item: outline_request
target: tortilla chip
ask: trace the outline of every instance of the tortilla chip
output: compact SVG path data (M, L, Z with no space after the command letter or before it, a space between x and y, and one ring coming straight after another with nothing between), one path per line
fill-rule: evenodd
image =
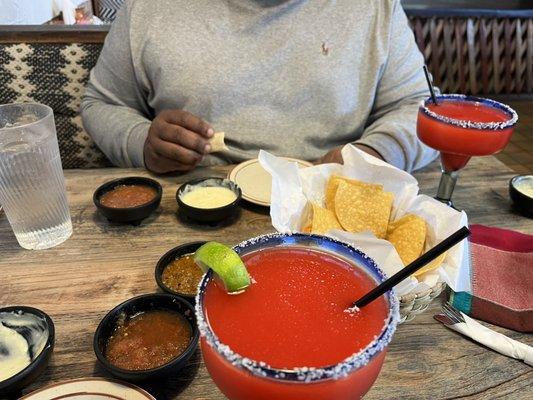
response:
M423 253L427 229L425 221L420 217L414 214L407 214L398 220L391 223L388 228L387 236L387 240L393 244L397 251L404 265L408 265Z
M221 151L228 150L224 140L225 138L225 133L223 132L216 132L213 137L209 140L209 145L210 143L211 147L210 153L220 152Z
M341 229L341 226L333 212L318 205L311 202L313 211L311 230L312 233L323 234L327 232L332 229Z
M339 183L339 181L340 183L342 178L334 176L331 176L326 185L325 196L325 205L327 209L334 212L335 210L335 197Z
M419 270L413 273L413 277L414 276L418 278L421 275L425 273L433 270L439 267L443 262L446 256L446 252L445 252L429 263L425 266L423 267Z
M383 185L377 184L372 184L356 180L334 175L332 175L329 179L326 185L325 196L325 204L327 209L335 212L335 198L339 183L343 181L351 184L358 185L365 187L372 187L376 188L383 189Z
M335 213L340 223L345 230L354 233L370 230L377 238L384 238L387 232L387 228L393 201L393 194L388 192L384 192L381 185L364 184L358 183L356 184L343 180L339 182L335 198Z
M301 232L304 233L311 233L312 227L312 211L309 211L309 208L306 214L308 214L307 215L304 222L302 223Z

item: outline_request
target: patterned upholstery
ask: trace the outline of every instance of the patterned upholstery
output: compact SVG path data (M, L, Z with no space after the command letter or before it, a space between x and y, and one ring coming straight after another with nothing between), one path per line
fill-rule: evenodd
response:
M64 168L82 168L101 167L110 165L103 153L99 150L83 128L79 110L81 99L92 68L95 64L101 49L102 44L62 44L19 43L15 44L0 44L0 104L16 102L37 102L49 105L54 111L61 156Z
M115 19L117 11L120 9L125 0L96 0L96 15L105 22L110 23Z

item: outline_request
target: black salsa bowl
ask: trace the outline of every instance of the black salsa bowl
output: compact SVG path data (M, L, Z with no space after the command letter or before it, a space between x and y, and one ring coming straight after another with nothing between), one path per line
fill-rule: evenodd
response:
M20 306L12 306L8 307L0 308L0 313L8 313L12 312L24 314L31 314L39 318L45 326L48 336L43 348L40 352L31 362L28 366L16 374L0 382L0 397L11 394L12 395L20 393L22 389L30 384L38 378L45 370L49 362L54 349L55 339L55 329L53 321L47 314L40 310L32 307Z
M140 381L150 379L159 379L175 373L182 369L194 353L197 347L199 338L199 331L196 323L196 319L194 310L190 303L179 297L169 294L163 294L162 293L141 295L128 300L120 304L111 310L102 320L98 326L94 336L93 347L97 359L106 371L115 376L128 381ZM165 364L154 368L143 370L129 370L117 367L108 361L105 355L107 343L110 337L114 332L120 320L126 316L131 316L142 312L151 311L154 310L166 310L179 313L190 324L191 330L191 339L186 349L180 354Z
M127 223L135 225L139 225L142 220L146 218L159 207L162 196L162 186L156 181L152 179L144 177L128 177L116 179L102 184L94 193L93 198L94 203L97 208L109 221L123 223ZM122 185L132 185L147 186L156 190L156 196L150 201L144 204L134 207L120 208L108 207L102 204L100 200L104 194Z
M533 188L533 175L517 175L510 180L509 185L509 194L513 203L515 208L525 216L533 218L533 198L527 195L518 189L521 184L529 183Z
M206 242L204 241L185 243L170 250L161 257L158 262L155 269L155 279L158 286L165 292L182 297L194 305L195 301L196 293L194 294L179 292L172 289L163 283L162 275L166 267L173 261L185 255L193 253Z
M189 219L202 223L215 223L230 219L237 211L242 197L241 189L233 182L225 178L211 177L192 180L181 185L176 192L176 198L179 208L179 212ZM236 199L232 202L224 206L212 208L199 208L188 205L182 201L182 196L194 187L224 187L231 190L236 195Z

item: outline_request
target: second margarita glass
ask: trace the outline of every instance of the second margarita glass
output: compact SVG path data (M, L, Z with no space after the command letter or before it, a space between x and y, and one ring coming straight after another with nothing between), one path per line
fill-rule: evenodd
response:
M458 173L468 162L472 156L484 156L494 154L502 150L508 144L518 118L517 114L511 107L493 100L457 94L436 96L437 104L429 97L419 108L417 124L417 135L422 142L441 153L441 163L442 173L436 198L441 201L453 207L451 197L458 177Z

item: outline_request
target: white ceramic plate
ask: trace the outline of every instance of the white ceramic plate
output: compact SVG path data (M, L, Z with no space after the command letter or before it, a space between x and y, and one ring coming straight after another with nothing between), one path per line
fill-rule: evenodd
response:
M241 189L243 199L255 204L266 207L270 206L272 179L270 174L262 167L257 159L253 159L239 164L229 173L228 178L229 179L237 184ZM300 167L307 167L312 166L312 163L306 161L290 158L284 158L289 161L297 162Z
M63 382L51 385L35 391L21 398L20 400L58 400L60 399L79 400L157 400L147 392L140 388L131 384L115 380L100 378L83 378Z

